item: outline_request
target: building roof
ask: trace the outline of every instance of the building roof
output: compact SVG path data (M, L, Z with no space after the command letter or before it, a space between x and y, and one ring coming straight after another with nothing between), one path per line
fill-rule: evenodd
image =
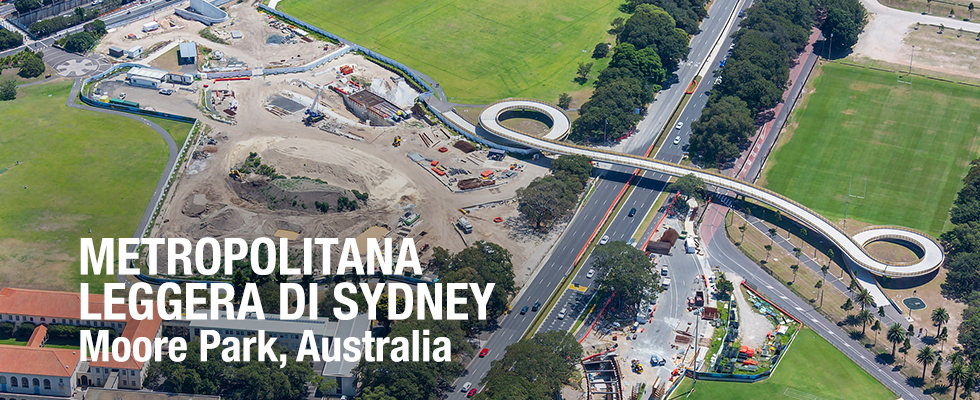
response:
M86 390L84 397L87 400L220 400L219 396L200 395L194 394L168 393L143 391L107 389L101 388L91 387Z
M0 314L27 315L54 318L81 319L81 293L59 292L27 289L5 288L0 289ZM104 299L103 295L95 294L89 294L90 312L102 312Z
M128 76L133 76L151 79L162 80L164 79L168 72L163 70L156 69L144 67L132 67L128 72Z
M398 107L382 97L374 93L369 90L365 89L350 95L349 98L356 103L361 105L366 108L385 118L391 117L397 114L400 110Z
M47 376L70 377L73 373L80 359L79 351L67 349L33 348L13 345L0 345L0 373L9 373L27 375L42 375Z
M371 331L371 321L367 318L367 314L358 314L354 319L336 322L327 327L324 337L344 339L350 337L363 337L365 332ZM329 362L325 364L324 369L320 374L324 376L336 376L347 377L352 375L351 371L357 366L358 361L347 361L343 356L339 362Z
M46 325L39 325L35 327L35 328L29 340L28 339L27 347L36 348L42 345L47 334L47 329Z
M197 51L196 42L184 42L179 44L178 49L178 53L179 57L184 58L191 58L197 56Z
M11 288L0 288L0 314L10 314L36 316L50 318L81 319L81 294L77 293ZM102 318L105 321L117 321L127 323L121 336L127 338L132 342L139 337L154 338L162 325L162 321L151 303L152 318L144 320L133 320L128 314L128 306L121 304L115 305L113 311L127 316L123 319ZM91 361L91 366L127 369L141 369L144 363L136 361L134 357L124 362L118 361L110 356L110 361ZM89 294L89 311L102 314L104 310L104 296L97 294ZM34 351L49 351L45 348L36 348L18 347ZM0 365L7 364L1 354ZM35 335L39 334L36 330L29 343L33 343ZM42 323L49 323L54 321L36 321ZM27 373L19 370L9 372ZM77 361L78 356L72 366L72 371ZM136 306L142 310L142 305Z

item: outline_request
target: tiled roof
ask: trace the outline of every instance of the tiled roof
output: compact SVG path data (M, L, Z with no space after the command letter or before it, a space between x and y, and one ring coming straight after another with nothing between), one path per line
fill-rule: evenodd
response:
M28 342L27 347L35 348L40 347L44 340L47 334L47 327L44 325L39 325L35 327L35 328Z
M39 348L34 348L12 345L0 345L0 373L70 377L73 373L80 359L79 350Z
M77 293L11 288L0 288L0 314L9 314L28 315L57 318L79 319L81 315L81 294ZM102 312L104 296L97 294L89 294L89 312Z

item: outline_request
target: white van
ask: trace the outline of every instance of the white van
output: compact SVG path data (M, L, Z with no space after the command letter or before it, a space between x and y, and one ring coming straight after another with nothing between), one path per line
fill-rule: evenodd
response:
M472 385L471 382L466 382L462 385L461 390L461 392L466 392L470 389Z
M565 307L563 307L560 311L557 318L560 320L564 319L565 316L567 312L567 308Z

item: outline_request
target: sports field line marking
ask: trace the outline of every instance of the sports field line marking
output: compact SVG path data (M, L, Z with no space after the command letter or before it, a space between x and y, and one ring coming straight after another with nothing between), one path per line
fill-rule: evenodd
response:
M801 391L791 388L787 387L783 394L784 396L793 398L801 400L823 400L824 398Z

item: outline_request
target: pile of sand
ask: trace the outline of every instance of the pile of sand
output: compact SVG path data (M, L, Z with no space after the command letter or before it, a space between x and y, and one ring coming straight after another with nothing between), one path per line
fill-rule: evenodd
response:
M273 143L260 153L262 163L274 166L278 173L288 176L302 176L323 180L333 185L350 190L355 189L370 194L371 199L387 201L397 200L405 196L415 197L418 191L413 182L386 162L379 158L349 147L338 148L336 144L309 139L287 139Z

